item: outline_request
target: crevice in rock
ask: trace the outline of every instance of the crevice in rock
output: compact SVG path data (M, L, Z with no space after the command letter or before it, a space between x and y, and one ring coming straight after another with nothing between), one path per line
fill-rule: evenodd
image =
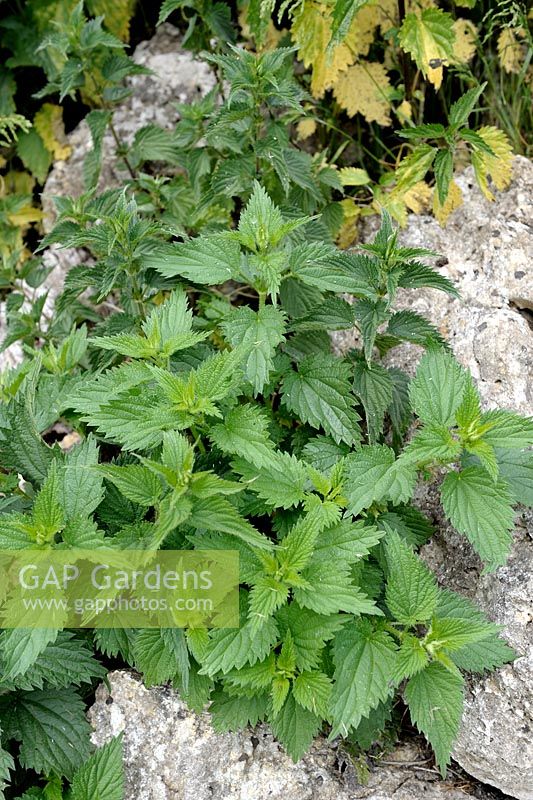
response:
M509 299L509 305L511 309L522 316L526 321L531 330L533 330L533 306L525 300L521 299Z

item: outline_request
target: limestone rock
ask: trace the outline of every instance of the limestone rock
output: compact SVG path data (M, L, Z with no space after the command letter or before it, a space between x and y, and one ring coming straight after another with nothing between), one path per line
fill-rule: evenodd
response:
M404 744L383 758L384 763L371 767L368 783L364 786L358 782L352 766L339 750L320 739L297 765L284 753L265 726L238 733L214 734L208 712L199 715L188 710L175 691L167 688L147 688L130 672L118 671L109 674L111 693L102 685L97 691L96 702L88 714L94 729L93 741L100 746L124 730L126 793L127 800L288 800L420 800L465 800L468 796L462 789L464 782L443 781L428 766L416 744ZM476 795L487 800L490 795L482 791Z

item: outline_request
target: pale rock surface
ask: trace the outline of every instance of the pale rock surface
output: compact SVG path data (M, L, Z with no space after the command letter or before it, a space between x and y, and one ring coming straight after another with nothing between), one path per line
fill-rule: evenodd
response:
M466 800L470 795L463 790L474 788L466 781L441 780L430 768L416 744L403 744L383 758L384 763L371 767L368 783L364 786L357 781L353 768L340 750L319 739L297 765L284 753L265 726L237 733L214 734L208 713L199 714L189 711L176 692L167 688L146 688L135 675L127 671L117 671L109 674L110 692L102 685L97 692L96 702L88 714L94 728L93 741L98 747L124 731L127 800L393 800ZM477 797L486 800L491 796L482 790L475 793Z
M137 130L149 124L156 124L171 130L179 119L176 103L189 102L203 96L212 89L216 81L213 73L206 63L196 60L191 53L181 49L179 30L168 24L163 24L151 40L140 43L133 54L134 61L152 71L152 74L131 76L127 81L133 93L114 111L113 122L118 136L127 143L131 143ZM86 122L82 121L68 137L72 155L65 161L57 161L49 175L42 194L42 202L45 213L44 227L47 233L54 223L54 196L68 195L77 196L84 191L82 167L85 156L92 147L91 135ZM45 282L36 290L24 284L20 286L30 306L43 293L48 292L44 313L45 319L51 316L56 298L61 291L66 273L74 266L88 259L83 251L52 247L44 254L43 262L52 269ZM122 164L116 157L116 145L112 135L109 131L104 138L102 148L102 169L99 185L101 189L120 185L127 175ZM0 370L6 367L15 367L22 359L22 348L16 343L0 353ZM4 303L0 303L0 342L4 336L6 323Z

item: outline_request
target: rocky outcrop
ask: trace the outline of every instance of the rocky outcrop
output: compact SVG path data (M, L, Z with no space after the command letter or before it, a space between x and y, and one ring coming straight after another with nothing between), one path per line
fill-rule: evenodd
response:
M92 739L99 746L123 731L126 774L126 797L130 800L289 800L421 800L465 800L469 796L465 790L474 788L466 781L440 780L437 772L428 767L428 761L415 744L403 744L371 765L366 785L358 781L349 757L320 738L297 765L285 754L265 726L237 733L214 734L208 713L199 714L189 711L176 692L167 688L145 688L137 677L125 670L109 674L110 690L102 686L98 689L96 701L89 714L95 732ZM478 790L476 797L489 800L490 794Z

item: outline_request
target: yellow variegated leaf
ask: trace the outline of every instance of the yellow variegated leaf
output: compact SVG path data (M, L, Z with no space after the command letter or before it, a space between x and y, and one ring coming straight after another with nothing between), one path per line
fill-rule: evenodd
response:
M511 181L513 153L510 143L505 133L494 126L484 126L476 131L492 150L494 155L476 149L472 153L472 163L479 186L487 199L494 200L494 196L488 187L488 179L489 175L497 189L501 190L507 188Z
M355 59L349 47L343 43L328 49L328 45L331 38L331 26L330 7L324 3L305 1L295 14L291 30L292 38L298 48L298 55L306 67L312 67L311 90L314 97L319 98L323 96L325 91L333 87L341 71L346 69Z
M390 100L391 84L384 66L377 62L364 62L350 67L340 75L334 88L334 94L340 106L351 116L361 113L368 122L377 122L385 127L392 123L389 114L391 106Z
M369 176L365 169L350 167L344 167L339 172L339 177L343 186L360 186L368 184L370 180Z
M400 121L408 120L412 120L412 112L413 114L411 103L407 100L403 100L402 102L395 110L396 115Z
M337 243L340 248L345 249L352 245L358 238L357 222L361 214L361 209L352 198L347 198L341 201L344 216L344 220L337 236Z
M416 214L420 214L428 208L430 199L432 194L432 188L424 181L419 181L407 191L403 195L403 200L408 209Z
M67 142L63 122L61 107L50 103L45 103L35 115L33 123L35 129L43 141L46 148L53 154L54 160L65 160L71 154L71 148Z
M35 186L35 179L29 172L14 170L10 170L3 178L1 182L1 187L0 196L5 196L8 194L31 195Z
M410 54L425 77L438 89L442 83L443 73L443 67L453 59L453 47L455 39L455 33L453 29L453 19L451 15L437 8L427 8L418 13L413 12L406 15L399 32L399 39L401 47Z
M130 32L130 23L136 4L136 0L87 0L87 5L88 9L93 16L104 16L104 24L108 31L109 31L123 41L128 41Z
M308 138L314 134L316 130L317 126L316 120L311 118L307 118L299 121L297 125L297 136L298 140L304 140Z
M455 34L455 41L453 47L453 58L455 62L466 63L470 61L476 51L477 28L470 20L459 18L454 22L453 27Z
M30 223L42 220L44 215L42 211L34 207L29 203L22 207L15 212L7 215L10 224L22 228L26 228Z
M449 184L447 198L442 206L440 203L437 189L435 188L433 192L433 212L440 225L444 227L448 218L452 212L463 204L463 197L461 189L453 179Z
M515 29L509 28L504 28L499 35L497 44L499 60L502 67L507 73L520 73L525 54L522 44L518 41Z
M394 191L401 195L405 194L417 184L425 178L427 172L431 167L436 153L436 149L427 144L420 144L407 156L401 161L396 169L395 175L396 179L396 186Z
M401 227L405 227L407 220L407 207L403 199L403 196L394 192L386 192L380 187L375 190L374 200L372 204L373 209L379 214L384 210L388 211L393 218L399 223Z

